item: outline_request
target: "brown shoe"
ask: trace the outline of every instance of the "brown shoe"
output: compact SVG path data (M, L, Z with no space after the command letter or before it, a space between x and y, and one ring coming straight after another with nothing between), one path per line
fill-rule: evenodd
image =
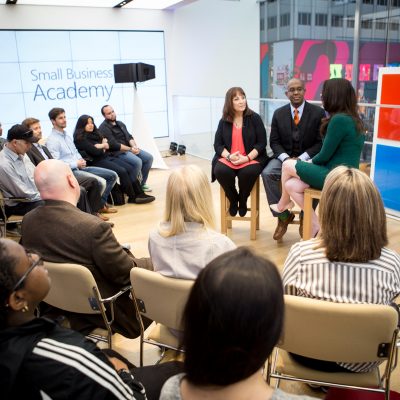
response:
M279 240L283 237L287 230L288 225L294 220L296 214L290 213L289 217L285 220L284 221L278 218L278 224L275 230L273 237L274 240Z
M103 215L97 212L98 213L95 213L93 214L104 221L109 221L109 217Z
M106 205L101 209L100 208L99 213L116 213L119 211L115 208L109 207Z

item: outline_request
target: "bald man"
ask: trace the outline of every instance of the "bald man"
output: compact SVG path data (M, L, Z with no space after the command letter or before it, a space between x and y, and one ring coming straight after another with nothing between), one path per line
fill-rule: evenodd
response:
M123 287L130 284L130 271L132 267L142 267L148 269L153 269L149 258L138 259L130 256L124 250L115 237L109 224L92 215L80 211L76 206L80 191L78 183L73 173L68 165L60 160L50 159L41 162L36 168L34 174L34 179L44 204L25 216L22 226L22 244L26 247L40 253L45 260L59 263L67 262L85 265L93 274L103 297L108 297L114 294ZM127 294L119 298L116 303L113 330L127 337L133 338L138 336L140 332L133 305ZM86 333L95 328L103 325L101 317L75 314L68 316L72 328Z

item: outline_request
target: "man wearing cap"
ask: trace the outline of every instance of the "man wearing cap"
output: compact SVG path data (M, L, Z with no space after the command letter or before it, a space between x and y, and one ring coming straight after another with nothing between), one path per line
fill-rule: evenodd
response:
M24 215L29 211L42 204L41 198L33 179L34 166L30 160L26 153L31 147L34 140L32 131L27 126L18 124L11 127L8 132L7 141L3 149L0 153L0 188L5 198L5 212L7 216L12 215ZM25 198L27 201L19 202L11 198Z

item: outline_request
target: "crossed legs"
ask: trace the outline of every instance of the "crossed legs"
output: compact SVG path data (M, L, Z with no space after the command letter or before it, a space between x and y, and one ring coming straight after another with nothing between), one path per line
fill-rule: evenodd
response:
M282 195L279 201L276 206L277 209L280 213L286 209L293 207L293 203L291 199L295 201L299 206L302 210L304 207L304 190L311 186L304 182L303 182L297 174L295 167L297 160L288 160L282 164ZM314 210L312 210L312 236L314 237L320 229L318 218Z

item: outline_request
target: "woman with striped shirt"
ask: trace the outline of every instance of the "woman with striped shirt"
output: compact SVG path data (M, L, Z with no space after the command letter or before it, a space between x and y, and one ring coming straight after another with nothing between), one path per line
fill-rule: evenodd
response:
M317 238L297 243L292 247L286 260L283 272L284 287L287 294L343 303L391 304L400 293L400 255L384 246L388 244L385 211L379 192L369 177L356 169L341 166L336 168L328 174L322 193L319 209L319 217L321 229ZM295 360L314 368L327 371L350 370L356 372L367 372L377 365L368 363L357 364L333 363L317 360L312 360L294 355Z

